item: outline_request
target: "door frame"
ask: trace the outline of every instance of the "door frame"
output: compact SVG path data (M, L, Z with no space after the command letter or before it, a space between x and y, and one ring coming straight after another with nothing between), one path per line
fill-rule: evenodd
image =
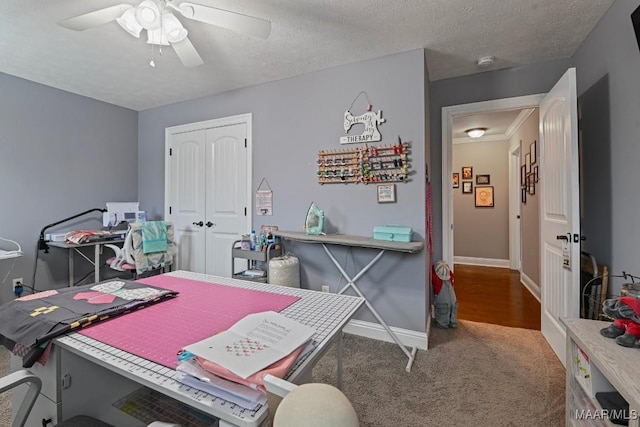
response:
M253 186L252 175L253 168L252 147L252 113L246 113L237 115L214 119L174 126L165 128L165 174L164 197L164 217L169 219L169 199L170 177L169 171L170 169L168 151L171 135L233 125L245 124L247 131L246 139L247 157L247 169L246 173L247 191L247 201L246 199L247 212L245 224L245 230L239 234L251 229L253 222L253 195L252 190Z
M520 176L521 154L521 146L518 144L510 147L508 155L509 167L509 268L513 270L517 270L521 272L522 264L521 233L521 193Z
M452 129L454 117L480 113L529 108L537 108L546 94L531 95L465 104L450 106L442 108L442 201L442 257L450 266L454 266L453 229L453 192L450 184L453 171L452 161L453 141Z

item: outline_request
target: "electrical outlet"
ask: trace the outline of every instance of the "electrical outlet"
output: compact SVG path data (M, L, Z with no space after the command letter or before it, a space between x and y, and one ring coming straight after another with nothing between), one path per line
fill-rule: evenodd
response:
M327 285L323 285L321 288L322 292L330 292L330 287Z
M22 289L24 285L24 281L23 278L17 278L13 279L13 290L15 294L17 288L18 288Z

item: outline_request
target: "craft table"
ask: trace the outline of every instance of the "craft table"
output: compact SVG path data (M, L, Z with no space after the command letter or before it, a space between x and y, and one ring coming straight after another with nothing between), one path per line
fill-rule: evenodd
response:
M309 235L303 232L294 232L277 230L276 235L282 238L305 243L314 243L321 244L324 250L333 263L340 272L342 276L346 279L347 283L337 294L343 294L347 289L351 288L356 294L365 299L365 304L384 328L405 354L408 358L408 363L405 371L410 372L417 350L416 346L409 350L405 346L359 289L355 283L360 278L383 256L386 251L394 251L408 253L412 254L421 251L424 246L424 242L395 242L379 240L367 237L359 236L353 236L341 234ZM354 247L375 249L379 250L376 256L363 268L354 276L350 277L328 248L327 245L334 245Z
M165 351L172 341L170 337L190 333L199 326L192 320L187 321L184 309L175 310L179 299L189 295L188 304L195 307L189 312L206 313L217 318L225 317L229 311L229 306L264 305L265 297L235 299L227 304L216 303L213 298L202 298L209 290L203 286L221 287L226 294L265 291L271 294L265 298L277 299L285 295L289 305L279 312L315 329L313 350L296 363L284 379L299 384L310 381L312 368L335 340L338 346L338 381L341 382L341 331L364 302L363 298L219 277L182 271L175 271L139 281L168 280L181 281L182 292L175 298L130 314L54 340L53 350L46 365L35 364L32 371L44 380L42 392L32 412L31 425L40 425L41 420L52 419L53 423L80 414L88 415L118 426L141 426L140 422L112 406L113 402L145 387L219 419L219 426L259 427L268 425L268 407L262 404L253 409L247 409L216 396L190 387L176 381L176 370L137 355ZM138 341L137 329L146 329L152 338L161 333L166 339L143 349L138 353L123 350L126 346L117 347L94 339L97 327L108 328L111 332L119 328L118 321L132 315L145 316L155 324L159 315L171 321L160 322L173 325L172 331L159 327L149 332L149 326L132 327L120 341L135 345ZM193 284L197 284L199 291L190 293ZM207 324L211 320L203 319L199 324ZM17 362L15 355L12 364Z
M103 250L103 245L110 244L122 244L124 241L124 236L122 238L107 240L102 240L79 244L73 244L65 242L47 242L47 245L51 247L55 247L68 250L69 287L74 287L74 259L76 253L92 265L94 266L94 283L98 283L100 280L100 256ZM79 249L83 247L94 247L93 258L92 260Z

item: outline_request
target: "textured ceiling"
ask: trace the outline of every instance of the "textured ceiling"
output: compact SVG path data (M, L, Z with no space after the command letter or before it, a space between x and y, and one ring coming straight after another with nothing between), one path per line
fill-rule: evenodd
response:
M267 40L254 38L202 23L181 18L192 42L204 60L204 65L185 69L170 47L165 47L161 56L154 50L155 69L148 65L153 53L144 36L136 40L113 22L79 33L55 24L60 20L121 3L138 4L136 0L0 0L0 71L46 85L136 110L141 110L354 62L418 48L426 48L428 70L431 81L479 72L475 60L486 55L496 56L493 69L570 57L610 6L614 0L278 0L191 0L197 3L254 16L272 21L272 34Z

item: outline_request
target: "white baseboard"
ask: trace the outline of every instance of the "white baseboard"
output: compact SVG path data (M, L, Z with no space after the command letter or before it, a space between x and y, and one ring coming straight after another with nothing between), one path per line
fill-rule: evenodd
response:
M541 291L539 285L536 284L532 279L528 277L525 273L521 272L521 282L538 301L539 302L541 302Z
M480 266L498 267L503 268L510 268L510 260L495 259L483 258L454 256L454 263L457 264L475 265Z
M357 320L352 320L344 327L343 332L386 342L396 343L393 339L387 332L381 324ZM416 347L421 350L427 350L428 344L426 332L420 332L394 327L389 327L404 345L410 348Z

